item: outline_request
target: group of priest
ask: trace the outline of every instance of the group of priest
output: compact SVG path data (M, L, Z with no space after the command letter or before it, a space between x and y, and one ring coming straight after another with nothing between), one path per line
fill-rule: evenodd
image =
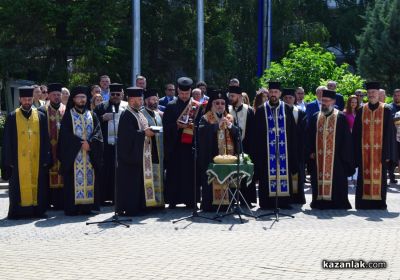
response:
M282 89L280 82L269 82L268 100L255 110L243 102L242 90L238 84L231 84L227 90L215 89L207 90L208 100L198 102L191 96L193 81L185 76L177 79L177 96L168 103L163 113L159 111L157 90L138 87L123 88L121 84L114 83L109 86L110 98L91 110L87 87L79 86L72 88L66 106L61 101L61 83L48 84L48 103L37 109L32 103L33 87L19 87L20 106L8 115L5 126L1 166L3 179L9 180L9 209L8 218L43 217L48 209L63 210L66 215L89 214L93 211L99 211L101 206L114 203L116 214L130 216L139 215L151 209L164 208L166 203L171 209L181 204L194 209L200 201L203 211L214 211L219 207L228 207L232 199L226 189L232 187L229 182L222 184L215 179L210 182L205 172L216 155L229 155L248 154L254 164L254 175L251 183L241 182L242 199L252 207L258 202L261 209L270 209L275 207L290 208L292 204L305 204L304 184L307 170L311 174L312 196L311 207L321 209L350 209L347 178L358 168L355 205L357 209L386 209L386 181L387 163L397 159L393 133L394 126L390 110L384 103L379 102L379 84L375 82L366 83L368 102L358 109L352 131L350 131L345 115L335 107L337 93L332 90L323 90L319 112L309 116L295 105L295 89Z

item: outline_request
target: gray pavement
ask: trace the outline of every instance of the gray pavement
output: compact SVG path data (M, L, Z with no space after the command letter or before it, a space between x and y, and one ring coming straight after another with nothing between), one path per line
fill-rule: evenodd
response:
M393 185L388 188L387 211L378 210L350 211L332 210L323 211L310 209L311 194L307 187L307 205L283 212L294 214L294 219L282 218L277 224L267 218L257 221L247 217L242 225L237 218L231 217L224 219L221 223L204 220L188 221L172 224L170 220L190 214L190 210L180 208L172 210L156 211L140 217L134 217L129 229L120 226L106 225L85 225L86 221L99 221L112 217L112 207L105 207L100 214L93 216L67 217L61 212L48 211L48 219L10 221L6 219L8 204L7 190L0 189L0 279L221 279L400 279L400 186ZM322 269L322 259L335 260L387 261L387 269L331 270ZM354 208L354 189L350 188L350 200Z

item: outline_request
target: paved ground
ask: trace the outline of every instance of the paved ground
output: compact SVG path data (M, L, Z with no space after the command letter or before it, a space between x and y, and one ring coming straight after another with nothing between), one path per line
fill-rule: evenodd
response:
M392 185L388 192L388 211L322 211L310 210L309 203L311 199L310 190L307 188L307 205L288 211L296 217L292 219L283 219L273 225L272 219L254 220L247 217L244 224L239 224L238 218L225 218L222 223L197 220L193 223L187 220L173 225L170 220L190 214L190 210L178 209L161 211L134 218L129 229L118 226L106 225L99 226L95 225L86 226L85 222L103 220L112 216L112 207L105 208L100 215L88 217L66 217L60 212L49 212L49 219L9 221L5 219L8 205L7 190L0 190L0 279L219 279L400 279L400 186ZM322 259L335 260L387 261L387 269L331 270L322 269ZM350 201L354 206L354 191L351 187Z

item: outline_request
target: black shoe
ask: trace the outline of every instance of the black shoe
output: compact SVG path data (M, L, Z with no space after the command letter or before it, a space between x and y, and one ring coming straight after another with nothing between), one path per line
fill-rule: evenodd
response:
M391 180L390 178L390 183L393 184L397 184L397 180L393 178Z
M175 209L176 208L176 204L169 204L168 208L171 209Z

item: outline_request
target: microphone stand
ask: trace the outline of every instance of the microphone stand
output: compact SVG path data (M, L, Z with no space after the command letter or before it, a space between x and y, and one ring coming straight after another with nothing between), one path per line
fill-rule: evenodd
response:
M233 207L232 211L216 217L222 218L231 215L238 215L241 223L243 223L242 215L245 216L256 218L256 217L252 212L249 206L241 192L240 189L241 180L240 175L240 155L244 158L243 153L243 149L242 136L241 129L239 125L239 116L237 110L233 107L235 113L235 121L238 128L238 133L236 139L237 154L236 169L236 188L233 200L234 200ZM242 209L240 205L240 196L242 198L250 212L251 213L245 213Z
M256 219L268 216L275 216L275 218L274 223L279 221L279 216L284 216L294 218L294 216L293 215L285 214L280 212L278 196L278 184L279 186L278 179L278 173L280 172L279 163L280 156L279 145L279 130L278 123L277 119L278 119L274 112L271 113L274 115L275 129L276 129L275 138L275 152L277 167L277 169L275 177L276 182L275 193L275 209L271 212L257 216ZM288 188L289 186L289 179L288 181ZM278 107L275 109L278 110ZM281 105L284 106L284 104ZM277 110L276 113L277 115Z
M198 127L196 124L196 120L194 120L193 125L194 126L193 131L193 138L194 144L192 150L193 150L194 158L194 180L193 184L194 190L194 201L192 213L191 215L177 219L172 221L172 223L176 223L183 220L199 218L210 220L215 220L215 219L200 215L197 206L197 160L198 156L197 149L197 131Z
M117 177L118 157L118 153L117 155L118 149L118 138L116 128L115 114L116 114L114 105L112 105L113 122L114 130L114 145L115 149L114 162L114 213L113 217L109 220L102 221L98 222L87 222L86 225L96 224L100 224L113 223L115 224L124 226L128 228L131 226L125 223L126 222L130 222L133 220L131 219L119 219L119 216L117 212Z

